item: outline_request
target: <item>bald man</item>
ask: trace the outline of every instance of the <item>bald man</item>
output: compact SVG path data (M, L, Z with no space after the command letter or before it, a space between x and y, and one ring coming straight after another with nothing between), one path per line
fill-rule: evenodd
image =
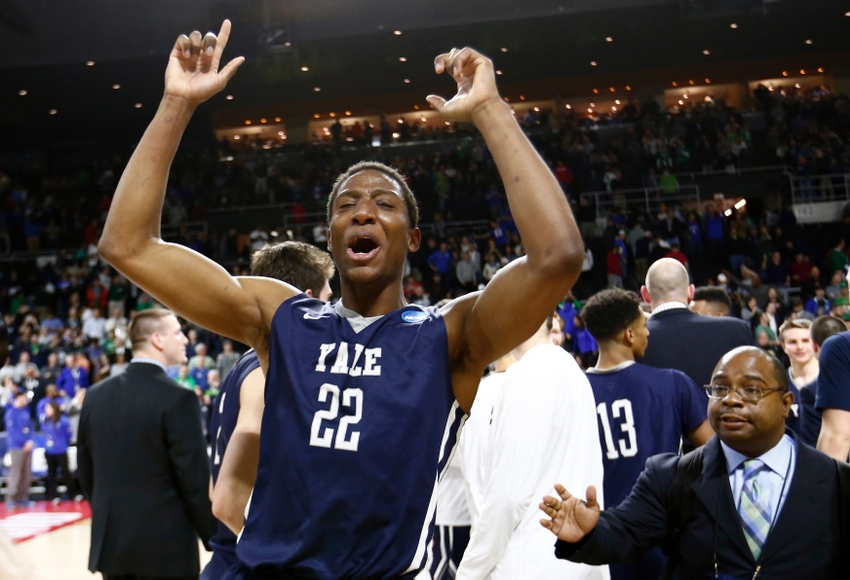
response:
M708 383L715 364L725 353L739 346L754 345L754 337L748 326L741 320L729 317L704 316L690 311L687 306L694 298L694 286L690 283L687 269L678 261L671 258L664 258L655 262L647 272L645 284L641 289L641 297L651 306L652 314L646 325L652 335L641 363L658 368L670 368L682 371L700 386Z

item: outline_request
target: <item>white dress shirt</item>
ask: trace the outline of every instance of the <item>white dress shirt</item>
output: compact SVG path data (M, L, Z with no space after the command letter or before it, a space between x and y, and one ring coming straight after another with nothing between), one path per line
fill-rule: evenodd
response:
M506 372L489 454L489 467L477 519L473 520L471 538L456 576L457 580L468 579L608 579L608 567L594 567L556 559L554 553L555 537L538 523L542 516L538 506L544 495L555 495L554 484L561 483L575 495L582 497L588 485L593 484L599 491L599 503L603 503L602 493L603 471L594 397L588 381L573 358L564 350L553 345L541 345L533 348Z

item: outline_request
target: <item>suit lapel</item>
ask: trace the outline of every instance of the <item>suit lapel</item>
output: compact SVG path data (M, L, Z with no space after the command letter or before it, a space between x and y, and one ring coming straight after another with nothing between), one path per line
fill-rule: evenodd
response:
M714 437L705 445L702 475L692 484L692 488L697 498L703 504L706 511L715 522L719 533L727 535L729 545L733 547L743 557L755 565L755 561L745 539L732 493L725 458L718 437Z
M829 481L829 474L820 469L818 463L814 458L814 452L805 445L800 444L796 436L792 435L797 443L797 457L794 472L785 502L773 528L768 535L760 560L764 561L801 533L803 522L809 522L833 498L823 491L825 486Z

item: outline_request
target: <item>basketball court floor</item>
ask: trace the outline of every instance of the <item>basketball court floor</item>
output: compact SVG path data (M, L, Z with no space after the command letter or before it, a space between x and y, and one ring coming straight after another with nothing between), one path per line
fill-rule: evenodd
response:
M90 540L90 510L86 501L78 503L67 501L54 506L49 502L37 502L34 507L17 509L10 513L0 503L0 533L11 539L19 553L30 565L35 578L39 580L101 580L101 574L91 574L88 570L88 563ZM212 556L199 545L202 568Z

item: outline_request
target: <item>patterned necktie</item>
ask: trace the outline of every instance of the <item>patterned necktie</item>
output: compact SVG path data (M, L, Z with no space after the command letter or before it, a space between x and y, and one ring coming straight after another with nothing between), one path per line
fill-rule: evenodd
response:
M755 559L758 560L770 529L771 524L766 495L762 495L756 477L759 473L769 469L762 461L757 459L749 459L743 462L744 469L743 482L740 505L740 519L746 541Z

